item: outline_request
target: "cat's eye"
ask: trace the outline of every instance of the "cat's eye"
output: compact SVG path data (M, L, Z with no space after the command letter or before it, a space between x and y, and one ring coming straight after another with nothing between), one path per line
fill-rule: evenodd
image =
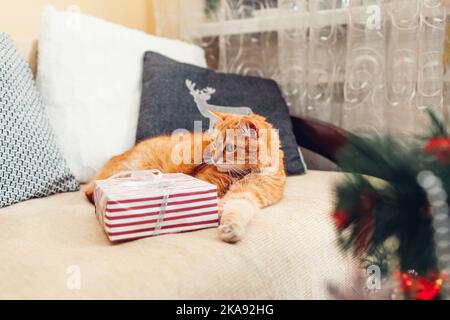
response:
M235 151L235 145L230 143L227 143L225 147L225 149L227 153L231 153Z

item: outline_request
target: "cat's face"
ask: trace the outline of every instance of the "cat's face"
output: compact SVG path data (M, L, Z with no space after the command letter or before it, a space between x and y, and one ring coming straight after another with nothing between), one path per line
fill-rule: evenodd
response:
M211 155L211 162L220 170L235 174L245 174L253 170L274 165L274 159L278 158L279 146L278 132L274 130L271 124L267 122L265 118L258 115L240 115L215 112L210 111L217 119L213 133L210 153Z

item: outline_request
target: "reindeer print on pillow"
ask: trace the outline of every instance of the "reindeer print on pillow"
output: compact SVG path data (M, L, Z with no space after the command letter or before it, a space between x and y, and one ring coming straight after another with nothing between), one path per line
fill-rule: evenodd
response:
M209 129L213 129L216 121L216 117L209 111L237 114L244 115L249 115L253 114L251 108L247 107L233 107L219 106L208 104L208 102L216 91L214 88L208 87L201 90L195 89L196 85L195 83L188 79L186 79L186 85L190 93L194 98L197 107L202 116L209 119Z

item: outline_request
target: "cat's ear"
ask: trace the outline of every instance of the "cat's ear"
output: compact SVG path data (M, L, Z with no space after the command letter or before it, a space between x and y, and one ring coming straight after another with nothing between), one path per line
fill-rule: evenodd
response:
M218 120L222 121L226 118L228 114L216 111L210 108L209 110L208 108L208 112L212 115Z
M258 126L255 121L250 120L252 119L246 118L244 117L240 122L240 126L245 133L247 135L251 137L252 138L258 138L259 134L259 130Z

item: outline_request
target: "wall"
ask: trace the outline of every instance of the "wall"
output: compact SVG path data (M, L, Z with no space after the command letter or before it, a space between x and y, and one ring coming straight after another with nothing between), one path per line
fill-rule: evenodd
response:
M203 22L204 16L204 4L205 0L148 0L149 5L153 8L154 14L154 29L157 35L173 38L179 38L183 39L186 35L186 28L195 28L198 24Z
M42 9L45 4L49 4L53 5L59 9L67 9L70 5L75 5L79 7L83 13L101 18L133 28L149 32L154 34L154 25L153 8L151 0L0 0L0 32L5 32L10 34L16 38L37 38L39 33L39 26L40 16Z

